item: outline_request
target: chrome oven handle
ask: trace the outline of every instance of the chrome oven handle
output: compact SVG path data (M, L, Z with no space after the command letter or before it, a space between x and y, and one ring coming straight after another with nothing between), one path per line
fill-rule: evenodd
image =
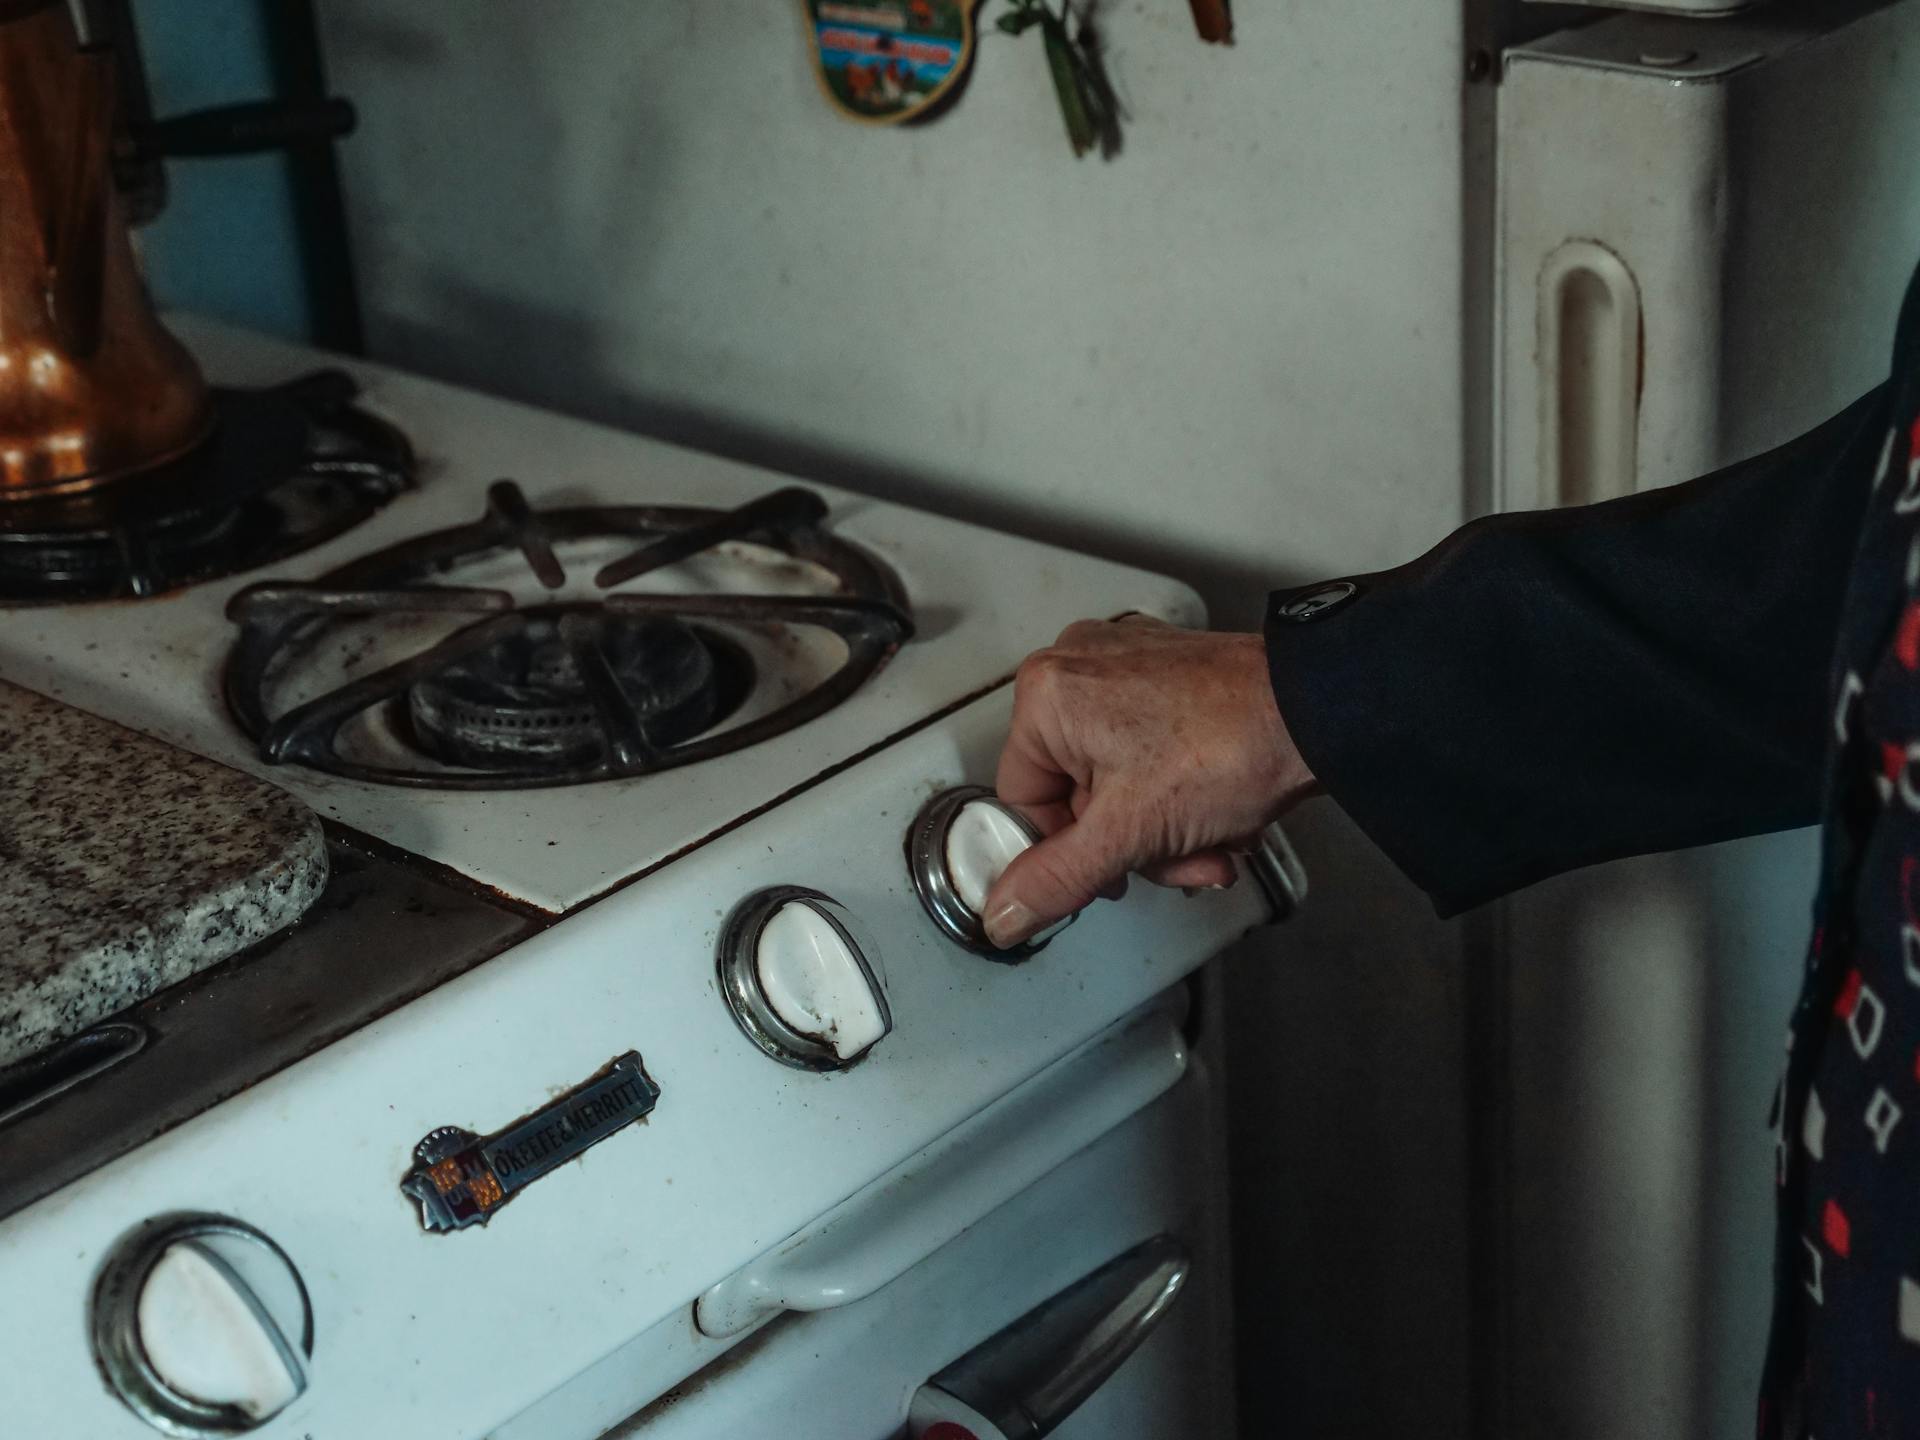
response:
M1306 871L1284 830L1276 821L1264 828L1247 859L1248 868L1268 899L1273 910L1272 923L1281 923L1291 919L1308 897L1309 884Z
M1186 1246L1164 1233L1120 1255L1018 1319L931 1379L915 1399L909 1425L911 1436L939 1434L941 1421L980 1440L1042 1440L1103 1385L1156 1329L1180 1296L1192 1266Z

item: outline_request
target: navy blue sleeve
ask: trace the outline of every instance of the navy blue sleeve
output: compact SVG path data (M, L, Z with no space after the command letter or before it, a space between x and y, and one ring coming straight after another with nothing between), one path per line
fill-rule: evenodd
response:
M1813 823L1821 814L1830 660L1858 531L1887 433L1888 398L1881 389L1784 448L1678 487L1577 509L1500 516L1467 525L1423 558L1393 570L1271 597L1266 626L1270 669L1281 712L1307 763L1330 795L1447 915L1583 864Z

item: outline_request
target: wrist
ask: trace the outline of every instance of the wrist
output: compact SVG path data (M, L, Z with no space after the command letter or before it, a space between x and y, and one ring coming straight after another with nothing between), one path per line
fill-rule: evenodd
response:
M1247 711L1256 718L1258 753L1266 759L1266 791L1273 797L1277 813L1319 792L1321 788L1289 731L1274 689L1265 638L1257 633L1237 637Z

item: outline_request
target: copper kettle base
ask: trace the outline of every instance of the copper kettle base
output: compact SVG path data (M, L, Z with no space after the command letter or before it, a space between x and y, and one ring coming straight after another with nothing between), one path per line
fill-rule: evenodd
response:
M401 432L352 404L356 386L342 371L324 371L270 390L215 390L210 411L216 418L207 438L186 455L78 492L25 498L0 505L0 606L140 597L268 564L324 542L365 519L410 483L415 460Z
M192 467L196 455L210 443L217 420L211 405L206 405L196 428L174 445L126 465L78 473L61 473L57 457L87 451L83 440L64 441L59 433L25 444L0 438L0 529L8 528L16 508L84 498L101 507L113 507L134 490L166 480L173 472Z

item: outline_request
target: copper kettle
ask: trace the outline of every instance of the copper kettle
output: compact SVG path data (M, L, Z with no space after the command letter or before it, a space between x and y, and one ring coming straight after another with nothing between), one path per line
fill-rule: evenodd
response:
M207 387L193 359L156 318L136 266L129 233L120 215L111 172L115 86L112 54L82 48L65 0L0 0L0 502L94 491L111 483L129 484L201 443L213 424Z

